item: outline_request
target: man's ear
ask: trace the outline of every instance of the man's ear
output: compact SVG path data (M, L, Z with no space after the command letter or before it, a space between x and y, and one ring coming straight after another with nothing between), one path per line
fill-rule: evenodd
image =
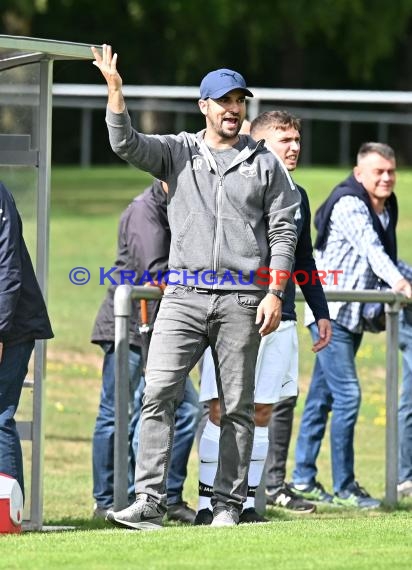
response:
M199 99L198 102L199 107L202 114L206 116L207 115L208 105L208 101L204 99Z
M353 174L356 180L361 183L362 182L362 178L361 169L358 167L360 166L355 166L353 170Z

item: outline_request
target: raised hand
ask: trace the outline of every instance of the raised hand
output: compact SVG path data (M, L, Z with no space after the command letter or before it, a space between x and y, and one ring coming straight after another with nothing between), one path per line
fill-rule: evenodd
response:
M118 113L122 112L125 107L122 91L122 86L123 82L121 77L117 70L117 54L112 54L112 46L103 43L102 50L102 56L95 47L90 47L95 58L93 62L94 65L99 68L108 85L108 104L112 111Z

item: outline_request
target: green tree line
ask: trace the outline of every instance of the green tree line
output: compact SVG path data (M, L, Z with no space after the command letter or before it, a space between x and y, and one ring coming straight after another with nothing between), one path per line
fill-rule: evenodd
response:
M127 84L198 85L205 72L217 67L235 68L246 76L249 84L264 87L280 87L342 89L412 89L412 0L254 0L116 0L2 0L0 7L0 33L100 44L109 42L119 54L119 68ZM98 83L100 79L92 65L70 64L56 66L55 81ZM412 157L412 136L402 136L401 128L398 134L407 155Z

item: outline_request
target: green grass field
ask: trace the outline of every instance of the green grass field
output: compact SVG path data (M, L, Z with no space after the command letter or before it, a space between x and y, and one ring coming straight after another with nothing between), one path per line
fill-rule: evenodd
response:
M101 356L98 348L90 344L89 337L96 313L106 288L99 284L99 267L111 267L115 258L118 217L128 202L150 182L150 177L123 164L118 167L88 169L54 168L52 179L52 208L50 254L49 309L56 337L48 345L46 396L44 495L44 525L70 525L76 530L65 532L25 533L20 536L0 536L0 568L10 569L27 567L34 570L42 568L119 569L137 568L152 569L225 569L240 568L324 569L409 568L412 551L412 502L403 501L396 509L384 509L371 513L325 507L314 515L300 518L277 510L266 511L272 524L221 529L170 525L159 533L136 533L109 528L102 522L92 521L91 440L99 396ZM385 376L385 336L367 334L358 357L358 369L363 391L363 399L356 437L356 469L359 480L373 495L384 497ZM333 186L348 173L344 169L300 168L295 179L308 190L313 212ZM399 239L399 256L412 264L412 254L409 245L412 211L412 171L400 171L398 177L397 192L400 204ZM303 405L313 361L308 332L301 326L299 330L300 338L301 397L298 402L296 428ZM184 496L192 506L196 507L197 455L193 449ZM328 443L327 437L319 459L319 479L331 489ZM78 265L89 269L92 278L85 286L74 286L69 279L69 271ZM19 419L24 419L30 405L30 393L24 393ZM30 447L24 442L27 480L30 466ZM290 455L290 468L293 460L293 449Z

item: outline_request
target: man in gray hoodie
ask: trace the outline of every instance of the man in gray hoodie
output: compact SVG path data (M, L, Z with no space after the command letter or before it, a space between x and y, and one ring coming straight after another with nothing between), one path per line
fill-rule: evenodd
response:
M165 509L165 483L173 434L174 412L187 375L210 344L214 360L222 413L219 464L213 488L213 526L236 526L247 492L247 478L254 433L254 372L260 339L277 328L281 319L283 292L293 264L296 241L295 212L300 202L299 195L283 166L263 144L239 132L246 113L245 96L253 96L241 74L226 68L209 72L201 81L199 107L206 120L206 129L196 134L184 132L177 135L143 135L132 128L122 92L122 80L117 70L117 54L112 54L111 46L103 45L102 53L93 47L94 64L100 69L108 85L107 122L112 149L127 162L168 183L168 216L171 233L168 282L155 324L149 351L135 480L136 502L120 512L109 511L107 519L117 526L142 530L161 528Z

